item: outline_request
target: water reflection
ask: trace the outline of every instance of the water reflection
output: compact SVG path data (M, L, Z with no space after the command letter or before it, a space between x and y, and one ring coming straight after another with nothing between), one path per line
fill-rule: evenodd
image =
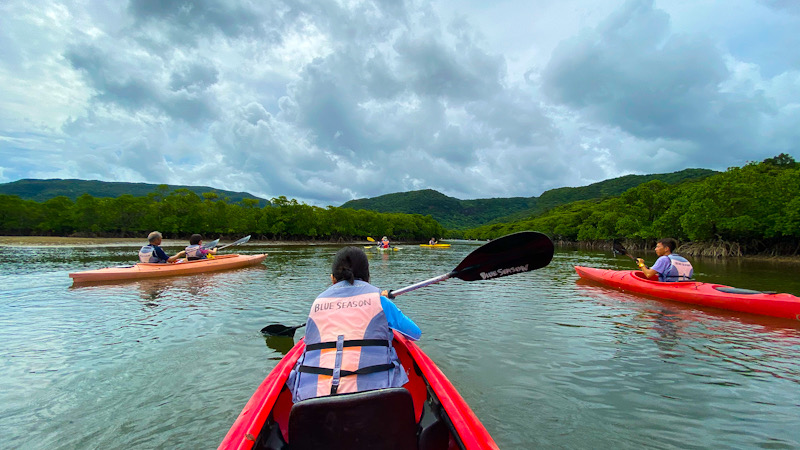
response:
M294 338L285 336L266 336L264 337L267 347L281 354L281 356L287 354L291 349L294 345Z

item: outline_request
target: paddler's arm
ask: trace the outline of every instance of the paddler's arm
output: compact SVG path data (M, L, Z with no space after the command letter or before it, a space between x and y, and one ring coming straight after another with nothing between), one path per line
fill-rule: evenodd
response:
M640 269L644 274L646 278L650 279L654 279L657 280L659 275L657 271L656 271L651 268L647 268L642 258L637 258L637 263Z
M418 340L421 336L421 330L411 319L404 315L394 303L386 297L387 291L383 291L381 297L381 305L387 319L390 328L396 330L412 340Z
M185 256L185 251L181 251L175 255L168 258L167 261L169 263L174 263L177 259L186 257Z

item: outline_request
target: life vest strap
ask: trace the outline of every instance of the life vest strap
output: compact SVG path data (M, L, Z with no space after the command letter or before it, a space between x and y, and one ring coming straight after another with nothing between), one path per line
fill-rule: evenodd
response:
M391 362L386 364L382 364L360 368L354 371L340 370L340 376L362 375L391 370L395 367ZM333 376L334 370L329 368L325 368L302 365L298 367L297 372L321 375Z
M363 339L359 340L343 340L343 347L356 347L379 346L389 347L389 343L388 340L380 339ZM306 351L312 351L317 350L337 348L337 342L333 341L331 342L325 342L310 344L306 345Z

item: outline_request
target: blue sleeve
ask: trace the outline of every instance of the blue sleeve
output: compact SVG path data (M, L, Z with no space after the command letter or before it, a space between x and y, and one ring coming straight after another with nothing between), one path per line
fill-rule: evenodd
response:
M154 252L157 258L163 262L167 262L169 258L169 256L164 252L162 248L158 246L154 246Z
M389 326L393 329L398 331L412 340L418 340L421 336L421 330L411 319L404 315L392 301L381 295L381 304L387 319Z
M657 259L655 264L651 268L651 269L662 275L668 270L671 264L670 259L666 256L662 256Z

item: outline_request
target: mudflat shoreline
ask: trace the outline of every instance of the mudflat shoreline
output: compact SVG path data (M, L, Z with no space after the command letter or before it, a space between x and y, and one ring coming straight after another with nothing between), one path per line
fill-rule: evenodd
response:
M96 238L41 236L0 236L0 247L47 247L60 246L67 247L90 246L129 246L133 247L145 245L148 240L136 238ZM307 245L337 244L348 245L374 245L366 240L362 241L342 242L314 241L294 241L250 240L248 244L256 244L261 246ZM184 247L189 244L187 240L175 239L164 239L161 247ZM219 245L224 245L235 240L226 241L222 240Z

